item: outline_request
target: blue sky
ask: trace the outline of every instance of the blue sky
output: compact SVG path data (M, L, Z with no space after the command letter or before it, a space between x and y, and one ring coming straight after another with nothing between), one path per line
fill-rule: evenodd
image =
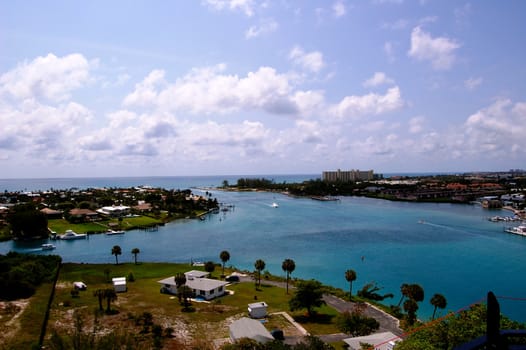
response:
M315 1L199 0L193 1L0 1L0 178L33 177L263 174L320 173L324 170L374 169L378 173L501 170L526 167L526 1L369 0L355 1Z

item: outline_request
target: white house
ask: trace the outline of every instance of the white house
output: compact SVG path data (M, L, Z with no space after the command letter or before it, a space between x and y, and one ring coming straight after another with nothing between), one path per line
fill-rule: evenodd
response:
M106 206L96 210L97 212L106 216L114 217L118 217L122 216L127 215L130 213L130 207L126 206L119 205L117 206L113 205L115 206Z
M221 296L225 294L225 287L228 283L228 282L202 277L196 277L191 275L184 274L187 276L186 282L186 286L190 288L195 296L199 296L207 300L211 300L212 299ZM161 292L172 294L177 294L177 288L174 276L173 276L157 281L162 285ZM200 271L196 272L204 273ZM204 274L208 275L207 273Z
M114 277L116 278L112 278L112 281L115 292L125 292L127 291L127 287L126 278L124 277Z
M229 326L230 339L234 342L242 338L249 338L257 341L261 343L265 343L274 340L273 336L270 333L263 325L262 323L256 320L244 317L234 322Z
M258 303L254 303L248 304L248 313L251 318L263 318L267 316L267 309L268 305L264 302L256 302Z
M377 333L366 336L362 336L358 337L343 339L344 342L349 345L349 350L358 350L362 349L361 343L372 344L374 350L392 350L396 342L401 341L401 338L397 336L390 332L380 332L382 333Z
M190 280L196 278L204 278L209 276L209 273L204 271L192 270L190 271L184 273L184 274L187 280Z

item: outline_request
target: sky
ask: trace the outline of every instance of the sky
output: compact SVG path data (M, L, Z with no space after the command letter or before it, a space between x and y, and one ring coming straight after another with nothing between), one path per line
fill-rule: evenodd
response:
M324 0L64 1L0 1L0 178L292 174L319 174L327 170L373 169L376 173L425 172L500 171L526 167L526 1L374 0Z

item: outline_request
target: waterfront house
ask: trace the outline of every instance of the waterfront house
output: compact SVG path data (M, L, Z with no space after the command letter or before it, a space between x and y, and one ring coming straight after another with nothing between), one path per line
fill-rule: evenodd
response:
M252 339L260 343L266 343L274 340L272 334L264 327L262 323L256 320L245 317L233 322L229 327L230 339L235 342L243 338L247 338Z
M97 209L97 212L103 215L111 217L119 217L127 215L130 213L130 207L126 206L119 205L117 206L113 205L115 206L106 206L99 209Z
M93 210L87 209L74 208L69 211L70 219L70 221L80 222L85 221L83 222L97 221L99 218L99 214Z
M185 273L186 279L185 285L189 287L195 297L200 297L206 300L210 300L223 295L227 292L225 288L228 282L206 278L209 274L205 272L193 270ZM162 286L160 292L177 295L177 287L174 276L172 276L158 281Z

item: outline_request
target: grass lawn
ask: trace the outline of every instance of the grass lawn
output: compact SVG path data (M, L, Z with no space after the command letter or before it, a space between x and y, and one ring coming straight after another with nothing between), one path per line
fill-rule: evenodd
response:
M78 233L97 232L103 232L108 229L107 225L108 221L104 221L88 223L73 224L68 222L67 220L61 219L52 219L48 221L48 227L53 231L57 232L57 234L63 234L66 230L70 229Z
M290 312L288 304L293 292L286 293L284 288L264 284L256 289L253 282L229 284L226 289L231 293L210 302L192 302L192 308L190 312L184 310L176 297L160 293L160 284L156 281L192 269L202 269L183 264L159 263L92 264L75 264L67 263L62 266L55 290L55 297L52 303L46 336L48 340L54 329L62 335L70 334L74 327L74 313L82 314L86 329L93 329L95 323L102 329L111 330L116 328L125 329L134 334L140 331L135 320L145 313L152 313L154 323L174 329L177 334L175 339L191 339L210 344L216 339L229 337L228 326L233 320L247 315L247 305L256 301L265 301L269 306L268 311L270 315L266 320L265 325L269 331L278 328L283 330L286 335L294 335L297 330L280 314L272 315L272 313L285 311L297 320L309 332L315 335L337 333L334 321L337 312L326 306L316 309L317 315L310 319L306 317L304 311ZM29 305L20 317L20 328L14 341L14 348L30 349L37 342L50 291L50 285L43 285L32 298ZM118 293L118 298L111 305L112 313L99 312L98 298L93 295L96 290L112 288L111 278L124 276L128 278L131 272L135 280L127 283L128 291L124 293ZM83 281L88 286L86 291L80 291L77 297L71 294L74 281ZM104 301L103 308L107 308ZM220 273L215 273L216 278Z

